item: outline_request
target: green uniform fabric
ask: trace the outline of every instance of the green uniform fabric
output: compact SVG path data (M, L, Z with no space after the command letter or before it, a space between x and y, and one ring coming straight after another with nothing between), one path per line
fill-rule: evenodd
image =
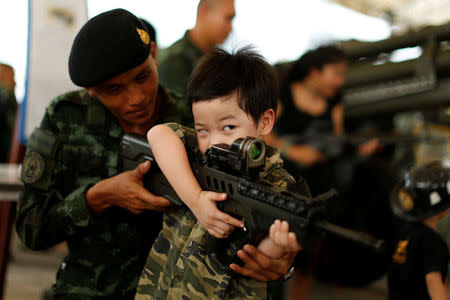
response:
M193 214L185 207L173 207L165 212L163 218L163 228L155 241L140 278L135 299L189 299L193 300L202 299L265 299L270 298L267 292L267 283L224 271L221 267L204 248L206 230L197 222ZM278 152L271 148L271 153L267 159L265 169L260 175L260 180L286 189L288 184L294 183L294 179L281 167L282 161ZM195 154L199 153L198 146L194 130L175 124L168 124L185 143L187 149ZM228 248L232 251L238 251L237 243L231 242Z
M16 229L20 238L26 246L34 250L45 249L63 241L67 241L69 251L58 271L53 289L55 296L64 299L133 299L138 279L154 239L161 229L161 213L149 211L140 215L134 215L118 207L113 207L98 216L92 216L86 204L85 193L88 188L103 179L111 177L120 172L119 150L120 140L124 133L119 123L107 108L97 98L91 98L85 89L64 94L53 100L48 107L39 128L34 131L28 142L21 177L25 184L25 189L18 202ZM176 99L160 86L159 92L163 97L158 123L172 121L186 122L190 118L179 113L178 109L184 106Z
M160 82L169 89L182 95L186 95L186 88L191 74L194 69L203 55L203 52L194 45L188 36L189 32L187 30L184 36L169 47L158 53L158 70Z
M7 162L9 152L11 145L12 136L14 131L16 117L17 107L17 102L13 91L5 86L0 84L0 162Z

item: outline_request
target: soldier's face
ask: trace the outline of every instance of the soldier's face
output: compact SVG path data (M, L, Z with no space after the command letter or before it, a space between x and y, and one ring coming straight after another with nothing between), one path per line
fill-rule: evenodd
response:
M222 0L210 8L208 8L208 13L205 15L207 19L208 29L208 34L210 39L212 43L216 44L220 44L224 42L232 30L232 22L235 16L234 0Z
M157 118L156 106L158 98L158 76L156 67L157 65L153 55L150 55L146 61L140 65L124 73L118 75L107 81L92 88L88 88L89 94L94 97L96 97L109 109L118 120L125 132L132 132L140 134L145 134Z
M313 72L316 77L314 81L316 86L316 90L322 95L327 98L331 98L335 96L344 83L347 66L346 62L338 62L324 65L321 70L314 70Z
M272 109L266 111L257 123L238 106L236 95L193 103L192 108L194 119L194 124L196 132L200 151L203 153L214 144L224 143L229 145L238 138L244 138L248 136L261 138L271 132L273 125L275 113Z

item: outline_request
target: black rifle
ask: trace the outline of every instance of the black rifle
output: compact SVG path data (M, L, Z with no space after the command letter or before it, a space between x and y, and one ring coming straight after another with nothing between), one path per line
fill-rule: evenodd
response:
M425 136L403 135L370 136L366 135L347 134L341 135L306 133L307 134L291 135L284 135L281 137L292 144L303 145L308 145L319 151L330 158L339 157L346 153L353 154L356 147L373 139L377 139L379 144L382 146L397 145L403 144L404 145L409 145L422 143L433 144L437 143L442 144L448 143L448 141L445 137L435 136Z
M326 201L335 196L337 192L333 190L314 198L310 197L308 188L297 189L307 195L291 191L284 191L277 187L267 185L258 181L258 174L264 168L266 156L266 146L262 140L249 137L243 139L238 139L231 145L214 145L206 153L203 160L193 159L189 154L191 167L202 189L229 194L227 200L222 202L218 202L219 209L245 222L245 230L236 230L228 237L242 241L242 246L246 243L257 244L266 236L271 225L277 219L289 221L290 230L294 232L304 248L312 247L321 236L321 232L325 231L365 245L378 251L384 251L384 242L362 232L358 232L340 227L327 221L325 209ZM147 160L152 161L152 166L149 172L144 176L144 186L155 195L162 196L177 205L184 205L160 170L155 162L151 149L145 138L129 134L125 134L121 142L121 158L123 165L123 170L133 170L141 163ZM227 266L236 258L234 253L229 252L227 239L216 239L209 236L207 240L207 250L214 254L221 266Z

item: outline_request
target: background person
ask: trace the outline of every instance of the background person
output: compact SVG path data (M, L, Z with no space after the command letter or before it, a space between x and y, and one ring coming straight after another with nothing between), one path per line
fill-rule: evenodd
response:
M14 129L17 110L18 107L14 91L16 84L14 76L14 69L9 65L0 63L0 163L5 163L8 161Z
M186 31L183 37L167 48L161 51L158 57L159 66L158 69L161 82L170 89L182 95L186 94L186 87L191 73L194 69L203 55L211 50L216 46L224 42L232 30L232 22L235 15L235 11L234 0L200 0L197 10L197 14L195 26L191 29Z

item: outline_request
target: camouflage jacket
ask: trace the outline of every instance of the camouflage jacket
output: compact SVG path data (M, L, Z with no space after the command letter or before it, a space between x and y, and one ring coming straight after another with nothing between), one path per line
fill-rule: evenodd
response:
M191 73L197 65L204 53L193 44L188 35L189 31L186 31L184 36L169 47L161 51L158 55L158 70L160 82L166 86L167 88L184 96L186 92L186 87Z
M63 241L67 241L69 252L60 266L53 289L55 295L65 299L87 299L103 297L107 299L130 299L134 297L136 285L151 246L162 225L162 214L150 211L139 215L134 215L118 207L113 207L98 216L92 216L85 201L85 193L88 188L101 180L118 174L121 167L119 161L119 151L120 139L124 133L119 123L111 113L98 99L90 97L85 89L64 94L53 100L48 107L40 126L29 138L21 176L25 189L18 202L16 229L19 236L25 245L34 250L45 249ZM183 106L163 88L158 91L164 96L158 123L176 120L182 122L189 118L178 113L178 109Z
M197 222L193 214L185 207L174 207L165 212L163 218L163 228L154 243L140 278L135 299L181 299L263 299L270 298L267 292L267 283L227 272L211 257L204 247L206 230ZM295 180L281 167L282 163L278 151L273 151L267 159L265 169L259 176L262 181L285 188ZM198 154L198 147L194 130L175 124L168 124L184 142L188 150ZM239 250L236 243L231 242L228 248L232 251Z
M13 91L6 87L0 84L0 163L7 161L8 155L10 149L12 137L15 125L16 114L17 110L17 102Z

